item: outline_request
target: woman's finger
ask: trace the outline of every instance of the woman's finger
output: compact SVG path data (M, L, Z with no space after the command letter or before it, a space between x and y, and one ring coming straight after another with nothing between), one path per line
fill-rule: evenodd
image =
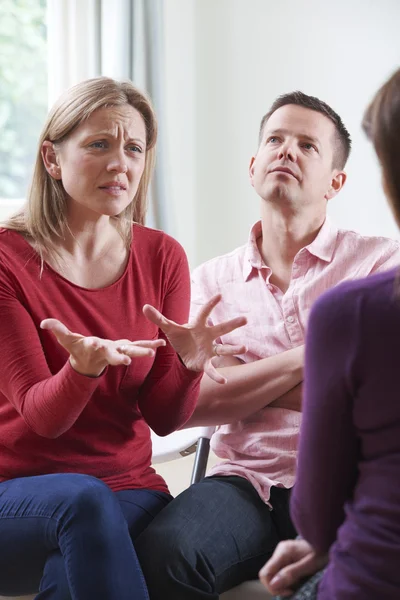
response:
M153 357L156 352L151 348L142 347L138 346L133 346L129 349L122 351L115 346L107 347L107 354L106 359L108 363L115 366L120 364L129 365L132 358Z
M153 356L158 348L166 345L166 342L163 340L156 340L152 341L142 340L144 341L130 342L124 344L118 345L116 348L117 351L131 357L136 356ZM138 349L144 349L151 350L151 352L143 353L141 352L137 353Z
M158 339L156 340L141 340L133 342L132 343L133 346L138 347L146 347L155 349L166 345L166 341L163 339Z
M319 564L320 560L316 557L310 546L304 541L296 540L291 542L283 542L279 553L276 551L271 559L260 572L260 578L272 594L277 595L286 595L302 581L300 580L315 574L320 568Z
M79 334L71 332L62 322L57 319L51 318L43 320L40 324L40 328L42 329L51 331L56 337L58 342L62 345L67 344L82 338L83 336Z
M105 361L106 360L108 364L113 366L122 365L129 366L131 363L131 357L125 354L119 352L113 348L108 348L106 351Z
M301 540L287 540L279 543L276 548L272 556L260 571L259 573L259 577L264 579L269 582L285 567L298 560L301 556L297 556L296 546Z
M318 569L318 565L314 553L313 553L290 565L289 565L282 570L282 575L285 581L289 585L295 583L304 578L315 574Z
M297 585L303 578L314 574L317 571L304 567L304 561L309 559L306 557L297 562L282 568L277 574L269 583L269 588L272 594L280 594L284 591L286 592Z
M211 379L217 383L222 384L223 384L227 383L227 379L219 372L217 371L210 360L206 365L204 369L204 371Z
M247 352L247 347L243 345L216 344L215 344L214 348L217 356L231 356L239 354L243 354Z
M293 593L294 595L294 589L289 588L285 587L279 587L278 583L277 583L273 586L271 586L271 583L266 577L260 576L260 580L261 582L268 591L275 596L283 597L287 597L292 595Z
M214 339L222 336L234 330L247 324L247 318L243 316L241 317L236 317L228 321L223 322L213 326L212 331Z
M168 329L172 325L179 326L175 322L166 318L162 313L152 306L148 304L144 305L142 310L145 317L164 331Z
M222 297L220 293L211 298L207 303L202 306L197 315L196 320L196 324L206 325L210 314L215 307L220 301Z
M161 347L166 345L166 341L162 338L160 338L153 340L139 340L133 341L129 339L119 339L114 342L110 342L116 346L117 350L123 346L128 348L132 346L139 346L155 348Z
M53 318L49 318L44 320L40 323L40 328L42 329L49 330L57 334L57 333L63 335L61 334L67 335L71 333L68 329L62 322L57 319Z
M325 566L326 566L328 560L327 556L318 556L312 551L302 558L285 567L279 572L280 580L279 585L283 585L286 590L289 587L295 587L304 579L312 576ZM275 583L273 579L270 584L271 586Z
M155 349L145 346L123 345L115 349L119 355L123 355L127 356L131 358L138 357L151 357L155 355Z
M162 339L155 340L140 340L133 342L129 340L119 340L115 343L117 351L124 353L128 353L131 350L135 348L142 347L154 349L154 350L158 348L166 345L166 341Z

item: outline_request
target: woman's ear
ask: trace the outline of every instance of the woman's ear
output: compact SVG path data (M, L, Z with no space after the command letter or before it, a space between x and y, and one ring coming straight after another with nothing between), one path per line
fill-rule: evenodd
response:
M47 140L43 142L41 150L42 159L45 167L50 176L57 180L61 180L61 169L56 151L53 143Z

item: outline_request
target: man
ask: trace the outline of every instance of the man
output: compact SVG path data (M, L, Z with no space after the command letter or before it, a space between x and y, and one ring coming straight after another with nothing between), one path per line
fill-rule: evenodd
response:
M344 169L351 147L350 137L339 116L322 101L299 92L279 97L261 121L258 151L250 162L250 180L261 200L261 221L253 227L247 244L231 253L205 263L193 272L192 314L210 297L221 291L224 300L214 310L213 323L239 315L247 316L248 325L218 340L223 344L245 344L248 352L237 358L218 357L218 368L228 381L221 387L204 375L197 408L188 425L215 425L219 427L212 440L213 451L223 460L203 481L189 488L160 513L139 539L136 546L152 599L184 600L217 599L222 592L246 580L255 578L279 541L297 535L290 520L288 505L290 490L294 483L297 445L301 416L301 389L303 365L303 347L308 314L315 299L327 289L346 279L359 278L400 264L400 247L397 242L383 238L365 237L350 231L338 230L326 216L327 202L340 191L346 180ZM224 349L216 344L216 355Z

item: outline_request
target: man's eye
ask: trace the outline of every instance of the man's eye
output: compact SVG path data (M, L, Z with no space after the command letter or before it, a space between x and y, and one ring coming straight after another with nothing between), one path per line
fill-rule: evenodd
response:
M303 146L305 149L310 150L316 150L315 146L314 146L310 143L304 143Z
M274 143L278 141L278 138L273 136L269 138L268 139L268 143Z

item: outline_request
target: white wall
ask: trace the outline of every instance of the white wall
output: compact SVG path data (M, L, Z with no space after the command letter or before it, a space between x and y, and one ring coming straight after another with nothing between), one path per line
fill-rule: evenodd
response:
M196 254L196 203L197 199L196 188L196 103L195 92L197 76L194 69L195 59L195 0L164 0L165 74L166 107L165 113L168 129L163 131L167 138L166 143L170 181L169 190L173 200L171 204L174 209L173 221L175 226L176 236L183 245L190 259L193 260Z
M340 196L332 201L329 211L341 227L356 229L363 233L397 237L397 231L380 189L379 172L373 152L360 127L363 111L375 90L400 63L400 2L396 0L279 0L165 0L169 131L172 186L177 222L177 236L186 248L193 266L211 257L234 248L246 240L249 227L258 216L259 202L248 182L247 171L249 159L256 146L259 121L277 95L297 89L319 97L329 103L342 117L353 137L353 153L348 165L348 181Z

